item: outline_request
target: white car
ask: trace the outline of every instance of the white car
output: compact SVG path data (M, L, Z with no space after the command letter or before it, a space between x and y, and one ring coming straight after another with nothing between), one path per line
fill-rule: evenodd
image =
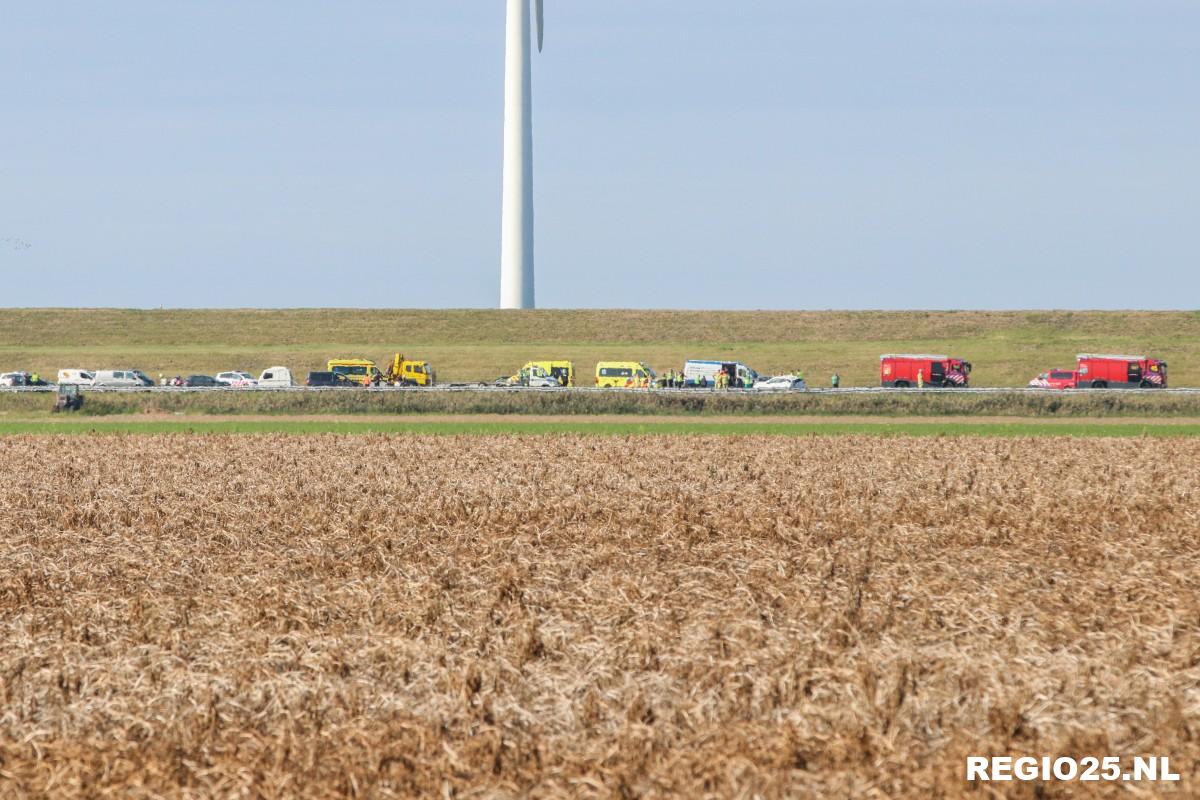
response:
M536 365L531 371L522 369L518 375L497 378L493 385L514 387L519 386L534 388L561 388L562 384L553 376L543 368Z
M7 386L12 387L28 385L29 377L27 373L21 372L9 372L0 374L0 386Z
M214 377L218 386L224 386L236 388L250 388L258 386L258 381L249 373L241 371L229 371L219 373Z
M807 390L807 386L803 378L792 375L781 375L772 377L768 379L755 383L752 388L757 391L802 391Z
M561 385L558 380L543 368L535 366L531 371L522 370L518 377L518 385L526 386L534 388L560 388Z

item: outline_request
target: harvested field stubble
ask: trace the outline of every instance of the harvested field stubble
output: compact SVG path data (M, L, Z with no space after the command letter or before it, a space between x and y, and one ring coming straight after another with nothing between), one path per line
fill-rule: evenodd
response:
M1178 793L1194 795L1200 746L1200 569L1200 441L1155 440L1152 451L1128 440L993 439L900 441L869 438L394 438L176 437L0 439L0 525L0 795L252 796L798 796L1114 795L1132 784L968 785L963 779L966 755L1167 755L1183 778Z

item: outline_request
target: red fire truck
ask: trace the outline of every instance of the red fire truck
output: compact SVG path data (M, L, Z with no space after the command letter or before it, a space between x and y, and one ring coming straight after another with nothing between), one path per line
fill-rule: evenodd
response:
M1167 364L1163 361L1142 356L1081 354L1077 355L1078 388L1167 388Z
M940 388L965 387L968 383L972 365L967 361L942 355L886 354L880 357L880 377L882 386L892 388L923 387Z

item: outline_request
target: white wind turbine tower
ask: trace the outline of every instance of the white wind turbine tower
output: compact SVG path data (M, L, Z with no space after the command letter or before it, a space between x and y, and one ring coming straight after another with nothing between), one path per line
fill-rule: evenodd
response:
M530 309L534 307L534 269L531 59L531 0L507 0L506 37L501 256L501 308ZM544 26L543 0L535 0L538 51L542 50Z

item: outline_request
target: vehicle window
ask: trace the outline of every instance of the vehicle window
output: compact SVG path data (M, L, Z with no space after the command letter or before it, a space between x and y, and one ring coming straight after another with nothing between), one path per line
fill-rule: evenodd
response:
M1049 376L1053 379L1060 380L1069 380L1073 377L1072 373L1068 372L1052 372Z
M367 367L363 366L335 366L332 371L335 374L351 376L365 376L367 373Z
M266 380L270 380L274 379L274 376L272 372L267 372L263 374L263 379Z

